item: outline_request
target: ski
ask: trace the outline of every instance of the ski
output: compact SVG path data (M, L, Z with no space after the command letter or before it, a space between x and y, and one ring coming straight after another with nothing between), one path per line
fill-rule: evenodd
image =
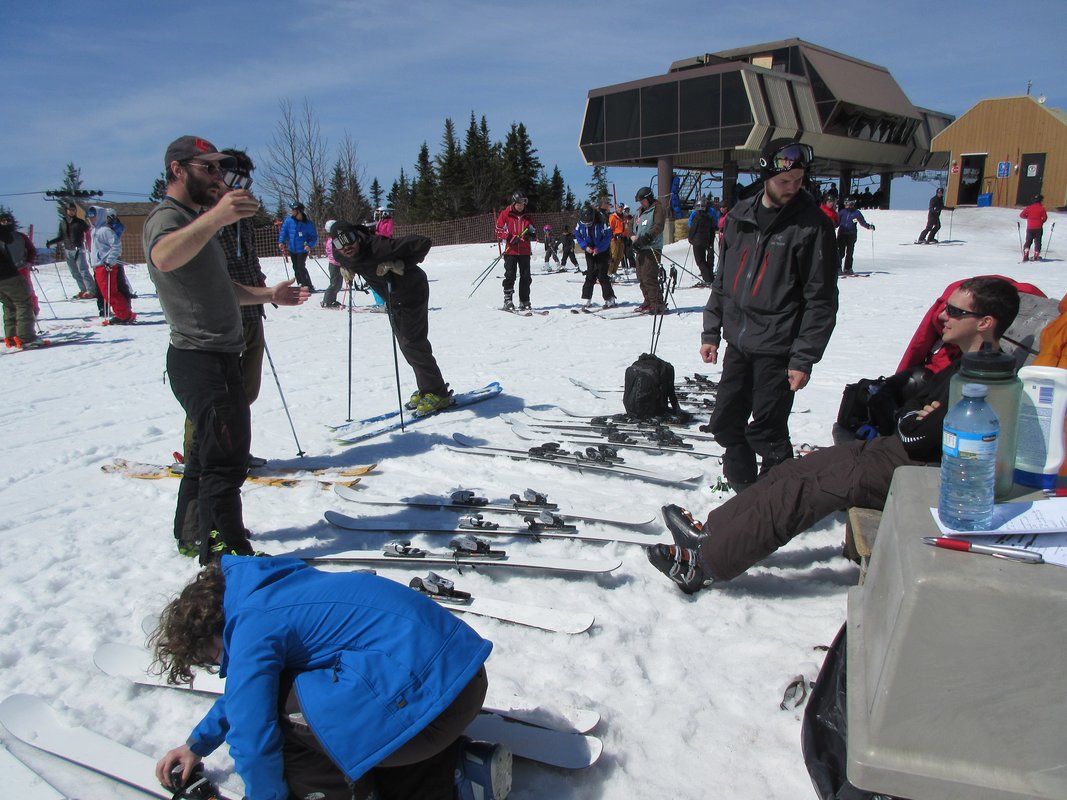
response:
M603 745L599 738L574 730L546 727L512 716L504 716L484 708L463 733L471 738L505 745L515 756L566 769L578 769L592 766L602 753ZM154 681L148 673L137 674L133 663L127 663L117 675L102 667L106 673L145 685L174 688L187 688ZM555 722L569 726L565 712L557 715L535 706L529 717L540 722ZM199 689L209 694L220 694L224 689L224 681L220 679L216 690ZM524 708L506 708L509 714L523 715ZM109 650L115 651L116 646L108 645ZM0 704L0 715L2 715L4 704ZM126 648L128 652L140 648ZM169 793L161 796L171 798ZM130 653L135 658L139 653ZM107 663L104 656L100 660Z
M10 752L6 747L0 744L0 774L6 787L5 792L11 797L20 800L65 800L64 795L57 790L32 768Z
M626 526L641 526L652 522L657 518L655 514L634 513L628 516L611 515L591 510L561 510L557 504L548 502L547 497L532 490L527 490L524 498L515 493L506 502L491 502L486 498L476 496L473 491L463 490L452 493L449 498L427 497L402 498L396 501L368 499L354 489L337 484L333 491L343 499L360 504L387 507L406 507L430 510L444 510L464 513L473 512L494 512L526 515L547 510L565 520L576 520Z
M414 547L406 540L390 542L380 550L354 550L303 558L305 562L313 565L322 564L376 564L382 566L398 567L407 564L428 564L453 567L525 568L553 572L563 572L589 575L612 572L621 566L621 560L608 558L594 559L578 559L566 557L531 557L523 555L510 555L501 549L494 549L486 542L471 536L462 536L449 542L450 551L430 551Z
M337 441L344 444L352 444L387 433L444 413L492 398L501 393L503 387L497 382L493 382L480 389L453 396L451 405L432 414L420 416L412 416L406 413L402 422L399 409L376 416L331 427L338 434Z
M565 430L594 431L605 433L618 431L657 437L671 435L696 441L715 441L714 436L694 431L686 426L666 422L660 419L644 420L632 418L625 414L606 416L582 417L571 415L566 417L550 416L524 409L524 413L535 421L527 424L532 428L552 430Z
M660 443L653 438L647 439L643 442L634 439L632 435L646 435L645 432L629 432L615 431L605 440L604 436L595 437L596 430L590 429L587 437L578 432L557 432L570 443L581 445L595 445L606 444L612 448L634 449L655 454L678 453L687 454L697 458L709 458L722 459L722 454L697 450L670 431L666 431L669 438ZM511 430L518 438L528 441L545 441L533 427L514 420L508 420Z
M156 480L168 478L182 478L182 473L171 466L155 465L129 461L125 459L115 459L111 462L101 466L101 470L106 473L120 475L128 478L146 480ZM256 485L291 488L316 483L325 489L339 483L351 486L359 482L360 478L343 477L337 480L332 480L314 476L279 476L251 474L245 477L245 483Z
M14 694L0 702L0 722L14 736L29 745L164 800L172 800L174 793L161 787L155 777L156 759L112 739L85 728L67 725L46 702L38 696L26 694ZM241 794L219 787L217 797L223 800L240 800Z
M225 687L225 679L213 673L201 671L196 673L191 684L168 684L162 676L151 671L152 653L144 647L112 642L99 645L94 654L94 663L105 674L144 686L175 689L214 695L222 694ZM594 728L600 721L599 713L591 709L562 705L543 705L532 699L510 694L496 694L491 685L482 707L483 712L499 715L540 727L563 732L586 733ZM158 623L158 617L151 617L152 628Z
M478 445L474 440L455 432L452 438L461 446L450 450L488 456L505 456L517 460L526 460L542 463L547 463L587 472L595 472L633 478L666 485L677 485L690 484L700 480L702 475L677 478L634 467L623 466L617 456L607 455L603 449L588 448L585 454L571 454L554 447L531 448L527 451Z
M518 316L527 317L531 317L535 315L542 316L548 316L550 311L541 309L522 309L517 307L512 309L502 308L499 310Z
M472 534L483 536L511 536L534 540L545 539L566 539L609 543L617 542L650 546L661 540L657 537L634 532L604 533L593 531L579 531L573 526L569 526L550 511L543 511L538 515L531 513L527 515L528 524L523 527L498 526L481 518L481 514L461 518L457 526L446 528L415 526L400 528L391 528L374 525L372 520L360 519L330 510L323 513L326 521L338 528L365 533L419 535L449 534L453 535Z

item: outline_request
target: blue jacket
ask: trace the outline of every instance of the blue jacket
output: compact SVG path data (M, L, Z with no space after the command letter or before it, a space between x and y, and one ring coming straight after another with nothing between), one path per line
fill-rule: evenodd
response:
M310 248L314 248L317 243L317 231L314 223L306 218L301 222L292 216L288 216L284 221L279 232L278 244L284 244L289 252L301 253L305 252L305 244Z
M446 610L401 584L369 574L318 572L297 559L224 556L221 562L225 579L223 652L220 673L227 679L225 692L191 734L188 744L195 753L206 756L226 740L250 800L285 800L290 796L283 769L283 737L277 725L279 682L282 671L296 672L294 685L307 721L333 761L355 780L422 730L459 695L487 659L492 646Z
M839 212L839 229L842 233L853 234L857 233L857 224L869 229L871 227L866 221L864 217L860 211L856 209L842 208Z
M610 227L598 217L596 221L591 225L578 221L575 230L575 239L578 245L583 251L589 247L595 248L598 253L609 252L611 242L614 237Z

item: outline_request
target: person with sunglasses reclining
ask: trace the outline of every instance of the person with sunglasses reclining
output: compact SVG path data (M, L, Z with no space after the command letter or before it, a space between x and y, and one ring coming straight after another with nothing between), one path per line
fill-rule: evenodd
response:
M708 584L726 581L736 577L830 513L852 506L883 509L895 468L940 461L942 428L947 406L950 379L960 367L959 357L916 389L897 413L896 431L892 435L838 444L777 465L747 490L712 510L701 527L678 505L663 506L664 520L674 544L656 544L646 550L650 562L677 584L684 593L694 593ZM944 342L957 345L963 353L978 351L984 346L999 349L999 340L1018 314L1020 294L1007 280L980 276L962 282L949 298L941 316ZM889 380L908 381L910 370Z

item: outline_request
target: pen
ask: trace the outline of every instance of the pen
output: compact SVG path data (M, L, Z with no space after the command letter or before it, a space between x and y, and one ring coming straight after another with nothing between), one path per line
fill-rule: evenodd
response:
M1023 563L1040 564L1045 562L1040 553L1018 548L992 546L976 544L966 540L944 537L923 537L924 544L946 549L983 554Z

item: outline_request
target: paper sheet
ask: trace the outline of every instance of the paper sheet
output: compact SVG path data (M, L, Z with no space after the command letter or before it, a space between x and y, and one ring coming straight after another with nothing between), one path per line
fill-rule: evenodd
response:
M994 508L993 529L986 531L972 531L962 532L946 527L940 519L936 508L931 508L931 513L941 533L946 536L967 539L979 544L1020 548L1040 553L1047 563L1067 567L1067 498L1050 498L1045 500L996 504Z

